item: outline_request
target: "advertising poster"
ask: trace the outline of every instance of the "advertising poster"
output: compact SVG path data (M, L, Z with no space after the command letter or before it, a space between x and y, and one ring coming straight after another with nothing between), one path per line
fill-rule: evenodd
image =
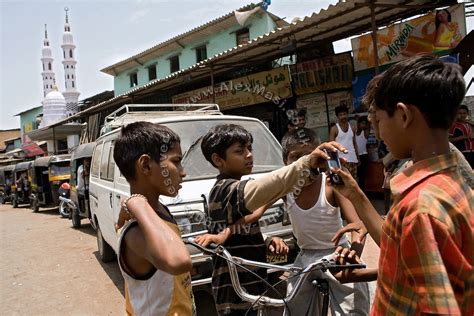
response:
M466 36L466 23L464 5L459 4L445 9L437 10L409 21L392 25L386 28L377 31L377 45L379 61L379 65L387 64L396 62L419 53L437 53L452 49ZM369 33L351 40L354 59L354 70L358 71L374 67L374 53L371 33Z
M172 104L187 104L196 103L200 104L207 103L213 103L213 94L215 94L215 102L219 105L221 110L226 110L234 108L267 102L273 102L276 106L284 99L292 96L288 67L280 67L271 70L250 75L215 84L214 89L210 86L176 95L172 97Z
M325 93L316 93L314 94L309 94L302 96L297 99L296 104L297 109L306 109L306 128L315 128L325 126L327 126L326 106L325 101Z

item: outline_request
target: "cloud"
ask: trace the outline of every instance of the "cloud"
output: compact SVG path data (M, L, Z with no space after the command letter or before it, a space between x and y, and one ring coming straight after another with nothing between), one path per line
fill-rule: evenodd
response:
M135 23L135 24L140 22L150 11L150 9L141 9L137 11L136 11L130 16L129 21L131 23Z

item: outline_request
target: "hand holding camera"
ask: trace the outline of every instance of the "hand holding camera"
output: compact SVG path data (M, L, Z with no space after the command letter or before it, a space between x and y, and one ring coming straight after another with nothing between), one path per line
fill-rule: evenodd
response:
M329 178L332 185L340 185L344 184L343 180L342 179L338 174L333 171L333 168L337 170L342 169L342 166L339 157L338 151L329 151L325 149L325 151L330 158L327 162L327 167L329 174Z

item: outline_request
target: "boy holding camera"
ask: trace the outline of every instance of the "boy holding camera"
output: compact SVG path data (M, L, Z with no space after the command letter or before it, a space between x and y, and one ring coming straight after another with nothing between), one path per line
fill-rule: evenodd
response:
M292 193L286 195L285 204L300 251L294 263L295 266L303 268L335 252L333 236L336 232L343 228L342 214L348 223L356 223L360 221L350 201L335 191L326 181L328 177L325 173L321 173L309 184ZM347 315L352 314L367 315L369 311L368 283L353 283L341 284L328 272L317 271L312 274L311 279L325 279L330 285L330 299L331 315ZM319 140L316 134L310 129L305 128L287 133L282 140L282 149L283 160L286 166L312 152L319 144ZM322 303L314 285L307 283L301 287L295 299L288 303L292 315L315 315L319 313ZM363 237L356 232L352 232L352 246L345 235L335 241L336 245L356 250L356 252L360 257L363 247ZM328 153L334 159L328 160L328 165L339 164L336 151ZM288 293L294 287L296 280L290 276L289 280Z
M336 143L322 144L309 154L299 159L292 164L274 171L267 175L256 180L241 180L242 176L250 174L253 167L252 145L253 139L251 134L241 126L230 124L215 126L203 137L201 148L206 159L219 170L219 175L209 195L209 210L212 222L208 233L218 234L244 217L249 215L261 207L274 201L292 191L297 183L309 183L312 169L325 166L325 161L330 157L322 150L337 151L346 151L343 147ZM223 259L216 257L214 261L214 266L212 279L213 293L219 315L245 315L251 304L243 301L236 294L231 283L227 264ZM250 260L265 261L266 247L257 223L253 223L249 229L241 229L238 234L233 234L225 241L224 245L233 256L239 256ZM265 290L262 286L265 271L257 270L259 277L247 272L239 273L241 282L249 293L260 294ZM278 244L274 243L276 249Z
M351 200L369 232L381 249L377 289L371 314L453 314L474 315L474 233L473 192L459 173L457 155L449 150L448 130L455 118L457 110L464 96L465 84L458 65L445 63L431 56L415 56L392 66L382 76L375 91L374 120L380 136L396 159L412 158L414 164L390 179L393 203L385 221L380 218L366 197L347 172L340 169L336 171L344 181L344 185L335 186L336 190Z

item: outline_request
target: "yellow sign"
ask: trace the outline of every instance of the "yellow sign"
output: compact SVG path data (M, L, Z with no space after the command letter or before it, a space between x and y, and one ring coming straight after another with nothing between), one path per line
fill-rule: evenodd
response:
M309 61L298 63L290 67L291 75L295 86L295 90L298 95L310 93L327 91L332 89L351 88L353 75L352 59L350 53L343 53Z
M382 65L396 62L419 53L436 53L454 48L463 39L466 34L466 25L464 7L463 3L448 8L435 11L404 23L395 24L381 30L377 30L377 45L379 65ZM354 54L354 70L359 71L365 69L374 67L374 53L371 33L352 39L352 47Z
M266 102L272 102L277 105L283 100L292 96L288 67L279 67L272 70L249 75L216 84L213 90L210 86L176 95L172 97L172 103L177 104L204 103L213 103L213 93L215 96L215 102L219 105L221 110L226 110Z

